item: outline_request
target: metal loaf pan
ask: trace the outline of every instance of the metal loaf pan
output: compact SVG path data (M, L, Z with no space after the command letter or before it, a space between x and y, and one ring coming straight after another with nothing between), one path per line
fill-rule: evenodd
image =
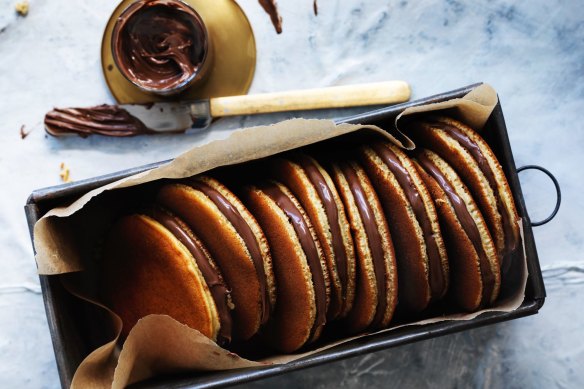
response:
M523 219L528 271L527 287L524 301L517 310L505 313L499 312L486 313L468 321L447 321L421 326L413 326L382 334L369 335L287 364L256 368L217 372L184 374L177 376L160 377L134 385L141 387L180 387L197 386L210 387L241 383L288 372L400 345L534 314L542 307L546 296L531 224L527 212L516 169L500 104L498 104L487 123L486 139L496 154L507 176L520 215ZM68 388L78 365L93 350L108 340L106 330L102 335L95 336L95 324L105 320L98 310L89 306L65 291L58 277L39 275L40 283L59 373L62 386ZM36 190L29 197L25 209L31 236L35 222L54 206L65 203L91 190L127 176L159 166L165 162L160 162L69 184ZM443 101L463 96L480 84L475 84L460 89L403 104L383 108L337 121L350 123L375 124L383 128L393 124L393 119L407 107Z

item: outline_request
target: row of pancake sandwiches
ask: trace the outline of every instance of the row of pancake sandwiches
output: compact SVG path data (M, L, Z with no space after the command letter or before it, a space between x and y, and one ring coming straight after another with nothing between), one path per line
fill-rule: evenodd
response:
M294 151L262 161L269 173L262 179L231 186L209 174L160 184L148 207L119 218L108 232L101 262L101 295L108 306L122 318L124 338L140 318L149 314L167 314L223 345L257 338L278 351L292 352L318 339L327 325L333 323L347 335L387 328L396 311L418 315L440 301L463 311L474 311L495 304L501 288L501 275L519 245L519 219L505 175L494 154L479 134L460 122L446 117L429 117L409 123L407 131L418 147L407 153L384 139L355 145L350 155L324 157L310 152Z

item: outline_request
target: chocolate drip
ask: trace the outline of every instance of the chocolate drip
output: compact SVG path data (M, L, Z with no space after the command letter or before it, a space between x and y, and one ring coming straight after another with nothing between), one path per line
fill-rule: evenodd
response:
M231 341L232 325L232 320L228 303L229 292L218 270L212 266L209 260L196 241L189 233L186 226L176 217L165 210L154 208L148 213L152 218L161 224L169 231L187 248L194 258L210 291L216 306L220 321L220 326L218 336L218 344L226 344Z
M263 257L257 240L251 228L239 212L223 195L206 183L197 179L187 180L187 184L206 195L217 207L220 211L229 221L243 240L249 252L257 274L260 287L261 301L261 309L262 311L261 320L262 325L266 323L270 314L270 307L266 276L263 261Z
M163 0L141 0L131 5L118 19L112 37L112 44L116 58L116 63L124 75L137 84L148 88L160 90L176 88L187 82L190 77L197 72L206 55L207 49L206 33L198 16L191 8L179 1Z
M294 229L304 252L311 272L314 289L316 309L316 315L315 322L311 331L311 337L315 330L326 323L326 288L324 275L317 248L308 225L301 212L288 196L279 188L277 184L263 185L260 189L277 204L280 209L285 213Z
M487 179L491 187L497 194L496 198L498 210L501 215L504 234L504 241L505 246L503 252L503 258L507 259L508 255L514 251L518 244L510 216L507 210L504 206L501 199L501 195L499 191L496 178L487 160L483 154L478 144L468 137L465 133L455 126L444 124L445 123L432 123L433 126L446 132L456 140L458 141L460 145L468 151L478 164L481 171ZM508 266L508 263L501 263L502 267Z
M273 25L277 33L280 34L282 31L282 19L278 12L277 5L275 0L259 0L260 5L261 5L265 12L269 15Z
M297 163L303 168L324 206L330 228L333 249L337 270L342 287L342 300L346 300L348 278L347 265L347 257L340 227L339 216L339 209L328 185L325 179L312 159L304 155L299 154L292 157L293 161Z
M387 306L386 274L385 257L378 225L371 207L367 199L367 195L363 189L358 176L354 169L349 163L342 162L338 165L348 183L363 223L369 246L374 267L377 291L378 291L378 302L375 315L371 325L374 326L379 325L383 320Z
M479 265L483 283L482 296L482 303L488 303L491 299L491 297L495 283L495 277L491 269L489 260L482 244L482 239L479 230L466 205L456 192L456 191L444 175L434 163L423 153L418 153L416 157L418 161L425 171L431 175L438 183L441 186L455 211L457 217L468 237L472 243L479 258Z
M409 173L401 163L395 153L386 146L379 144L372 145L372 147L376 153L388 167L395 177L406 195L413 210L415 216L421 228L427 251L429 266L429 281L433 298L442 294L445 287L445 282L438 245L434 236L429 214L427 214L426 207Z
M44 122L46 130L49 134L56 136L68 134L76 134L82 137L86 137L92 134L123 137L154 133L153 131L148 128L138 119L130 114L125 110L117 106L107 104L86 108L70 108L64 109L56 108L46 114Z

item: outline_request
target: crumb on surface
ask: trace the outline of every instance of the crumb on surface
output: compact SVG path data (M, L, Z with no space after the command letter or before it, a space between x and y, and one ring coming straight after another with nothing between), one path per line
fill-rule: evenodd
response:
M27 0L21 0L23 1L18 1L15 5L15 10L18 14L22 16L26 16L28 14L29 10L29 1Z
M61 181L66 183L71 182L72 182L72 180L70 176L70 170L63 161L60 165L60 170L61 170L59 175L61 179Z

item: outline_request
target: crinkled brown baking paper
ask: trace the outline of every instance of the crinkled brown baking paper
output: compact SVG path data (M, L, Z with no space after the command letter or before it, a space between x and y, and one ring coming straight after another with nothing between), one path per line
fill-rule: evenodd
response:
M90 261L85 260L88 254L78 242L73 220L80 215L93 215L92 209L105 192L137 185L163 178L181 178L204 172L216 167L236 164L268 156L346 134L360 132L378 133L402 147L410 149L414 146L409 139L395 129L388 129L395 137L375 126L342 124L337 126L332 121L295 119L272 125L244 129L236 132L226 139L195 148L181 155L171 162L159 167L118 181L88 192L68 206L52 209L34 225L34 242L39 274L54 275L82 271ZM318 349L296 354L274 356L261 361L246 360L220 347L197 331L186 326L165 315L148 315L132 329L120 352L116 346L117 337L94 351L81 363L74 376L72 386L84 388L121 387L142 380L160 373L189 370L222 370L258 366L274 363L286 363L362 336L348 338L328 344ZM399 119L405 115L447 109L476 129L482 128L498 101L495 91L489 85L481 85L462 98L439 103L409 108L396 118L396 126ZM527 274L525 255L523 251L523 270L517 290L513 295L499 300L496 307L471 314L458 314L425 320L407 325L417 325L446 320L469 320L486 311L510 311L516 309L523 301ZM70 275L62 281L70 292L103 308L110 314L115 333L119 335L121 324L119 317L95 301L95 296ZM396 327L381 332L393 331ZM82 274L92 272L87 269Z

